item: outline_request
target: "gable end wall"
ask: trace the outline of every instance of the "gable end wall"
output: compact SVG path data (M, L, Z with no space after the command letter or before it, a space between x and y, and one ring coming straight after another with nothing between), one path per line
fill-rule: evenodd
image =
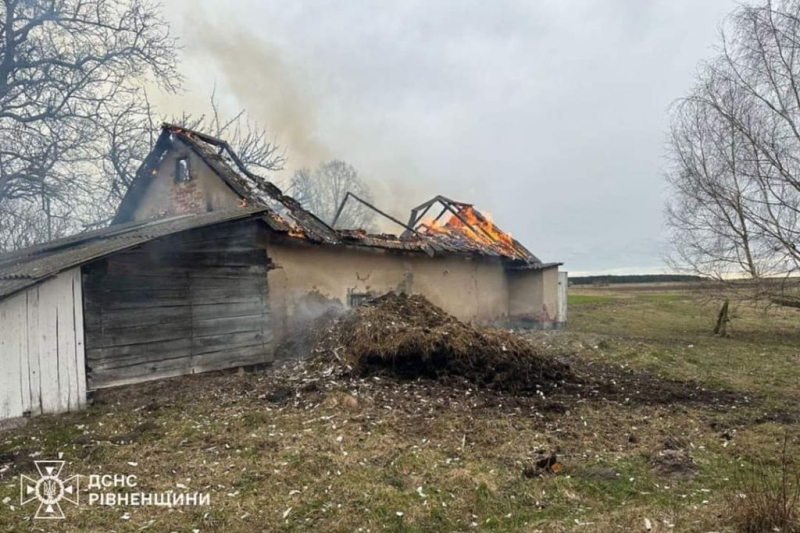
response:
M200 213L215 210L236 208L239 204L239 197L194 151L177 138L166 152L155 170L155 174L146 189L134 211L132 220L138 221L190 213ZM175 162L182 157L188 157L191 180L184 183L175 181Z

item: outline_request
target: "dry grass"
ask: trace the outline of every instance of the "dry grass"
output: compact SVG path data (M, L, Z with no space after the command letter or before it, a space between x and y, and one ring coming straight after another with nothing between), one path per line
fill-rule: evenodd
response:
M741 307L734 312L731 340L711 336L715 306L704 307L685 292L608 290L598 294L605 299L571 306L569 331L523 334L537 352L570 358L581 381L522 396L478 386L468 381L395 380L380 376L336 376L332 369L301 366L266 372L193 376L107 391L87 412L34 419L26 427L0 432L0 531L276 531L444 531L597 532L644 531L647 522L654 532L734 532L727 495L743 492L739 482L760 460L778 466L787 434L789 450L797 446L799 384L797 315L771 315ZM19 506L19 475L33 475L33 459L55 457L62 452L70 474L136 473L142 491L179 490L177 484L212 495L209 508L132 508L66 507L67 520L43 525L29 520L35 509ZM537 462L554 452L564 468L557 475L544 471L527 478Z
M748 470L743 471L737 478L738 490L728 495L728 510L733 525L742 533L795 533L800 531L800 509L798 505L800 498L800 470L794 461L793 454L789 454L787 438L778 464L764 459L757 459Z

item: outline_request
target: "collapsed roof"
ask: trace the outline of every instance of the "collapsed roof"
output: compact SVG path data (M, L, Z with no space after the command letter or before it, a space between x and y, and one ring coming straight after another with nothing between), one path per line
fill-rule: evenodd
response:
M266 208L263 218L274 231L313 243L334 245L338 244L423 252L432 255L454 254L496 258L510 262L517 268L543 268L557 263L544 264L521 244L496 226L473 206L438 196L414 209L408 224L404 224L357 197L348 194L383 216L402 226L405 231L401 236L386 234L370 234L365 231L335 229L304 208L297 200L285 194L275 185L266 179L251 173L226 141L172 124L164 124L156 145L143 164L120 206L113 223L129 222L135 208L153 177L153 171L176 139L188 146L236 193L245 205ZM443 206L442 212L435 219L427 220L423 216L436 204ZM443 223L438 222L446 214L449 218Z

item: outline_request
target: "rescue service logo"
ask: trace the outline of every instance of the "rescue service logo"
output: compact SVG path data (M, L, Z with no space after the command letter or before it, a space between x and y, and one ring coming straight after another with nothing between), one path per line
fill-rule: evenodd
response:
M206 492L165 490L166 491L142 491L138 484L137 476L133 474L108 473L104 474L76 475L65 478L62 473L65 464L63 460L34 461L39 479L24 474L20 474L20 502L23 507L39 502L34 519L64 519L65 515L61 504L114 507L137 507L152 506L165 507L210 506L210 494ZM175 483L177 489L189 489L181 483ZM82 492L83 502L79 502L79 492ZM139 463L128 463L133 467Z
M61 504L63 502L67 502L75 505L79 505L79 474L62 480L61 475L65 461L35 461L35 465L39 475L38 480L25 475L20 475L20 502L22 506L38 501L39 505L34 519L65 519Z

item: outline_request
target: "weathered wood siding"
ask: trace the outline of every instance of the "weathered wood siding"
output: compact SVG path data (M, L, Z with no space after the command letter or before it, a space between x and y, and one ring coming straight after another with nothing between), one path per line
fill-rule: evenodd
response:
M62 273L38 286L0 302L0 419L14 418L27 414L56 413L80 409L85 406L86 400L82 294L80 269L76 268Z
M84 267L84 276L87 358L89 388L94 389L180 375L262 363L272 361L272 333L270 325L267 277L268 260L264 249L258 245L258 225L254 221L203 229L153 242Z

